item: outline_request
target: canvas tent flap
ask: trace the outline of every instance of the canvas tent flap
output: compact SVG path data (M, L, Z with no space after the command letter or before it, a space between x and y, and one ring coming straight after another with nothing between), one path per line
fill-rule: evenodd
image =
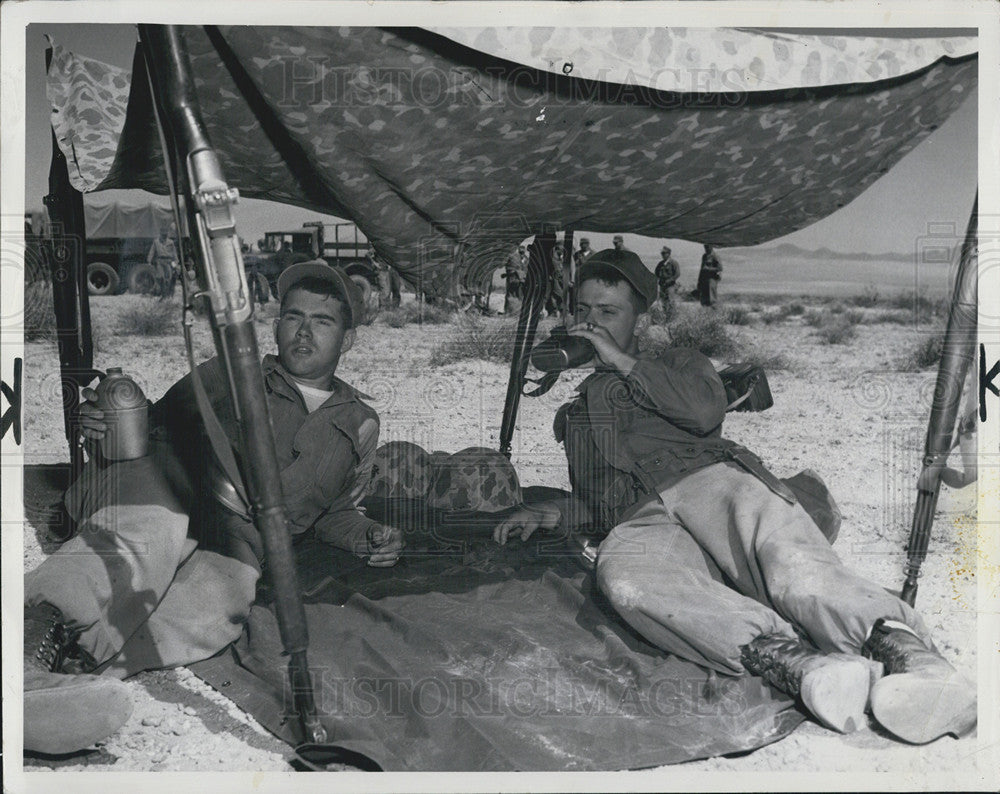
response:
M867 83L918 71L944 57L964 57L977 52L976 38L969 36L896 38L809 34L730 28L635 28L613 27L577 28L475 28L433 28L434 32L461 44L499 58L549 72L593 80L675 92L745 92Z
M455 263L468 284L500 265L507 246L546 227L625 232L733 246L762 243L806 226L850 202L949 117L976 87L977 60L964 37L952 43L957 57L945 57L925 42L922 58L868 56L865 82L737 93L677 93L559 74L503 58L422 29L339 28L184 27L203 115L229 182L245 195L299 205L354 220L383 256L412 282L443 289L455 276ZM145 75L136 75L117 149L112 155L103 132L119 114L75 113L74 147L94 148L73 177L79 189L132 188L166 191ZM758 31L756 47L785 40L777 35ZM73 98L76 91L52 89L51 96ZM52 71L50 79L66 79L66 69Z
M173 211L168 207L145 201L120 201L101 203L86 202L84 208L87 238L111 238L156 237L163 228L170 228L174 223Z

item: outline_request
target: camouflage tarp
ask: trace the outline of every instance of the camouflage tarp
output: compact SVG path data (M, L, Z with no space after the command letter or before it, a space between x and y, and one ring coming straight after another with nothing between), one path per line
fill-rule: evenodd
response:
M747 30L587 31L532 29L445 31L448 36L422 29L187 27L186 35L206 123L229 180L243 195L285 202L352 219L407 279L450 276L436 264L450 261L455 244L463 245L466 283L472 283L497 266L507 245L543 228L628 232L731 246L757 244L800 229L846 205L949 117L973 90L978 76L974 38L863 39L781 34ZM165 188L144 70L138 65L125 122L125 74L57 51L49 77L58 138L74 167L73 182L81 190L139 187L162 193Z

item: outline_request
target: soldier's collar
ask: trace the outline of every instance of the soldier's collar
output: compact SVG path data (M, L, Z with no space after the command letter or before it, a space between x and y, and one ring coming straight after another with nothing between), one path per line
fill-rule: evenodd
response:
M372 398L334 375L332 390L333 394L323 405L333 405L360 400L372 400ZM275 376L286 387L298 392L295 381L283 366L277 356L268 354L263 357L262 368L265 378L271 375Z

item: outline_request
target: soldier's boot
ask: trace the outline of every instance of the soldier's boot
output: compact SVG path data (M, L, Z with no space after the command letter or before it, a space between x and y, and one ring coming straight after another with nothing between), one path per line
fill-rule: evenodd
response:
M132 702L126 685L117 679L80 673L69 674L58 672L63 669L85 666L89 660L75 648L75 637L65 629L59 611L47 605L37 608L25 609L24 626L24 672L23 723L24 751L51 754L64 754L85 749L115 733L126 723L132 712Z
M876 622L862 649L863 654L884 664L887 675L874 686L871 696L872 715L881 726L904 741L919 744L928 742L948 733L960 737L972 730L977 723L976 694L974 686L937 652L933 646L929 647L912 629L900 622L881 619Z
M810 714L826 727L842 733L852 732L865 724L865 713L872 684L882 675L882 665L860 656L840 653L824 654L811 649L798 640L775 634L766 634L741 647L741 662L750 674L759 676L784 693L799 698Z

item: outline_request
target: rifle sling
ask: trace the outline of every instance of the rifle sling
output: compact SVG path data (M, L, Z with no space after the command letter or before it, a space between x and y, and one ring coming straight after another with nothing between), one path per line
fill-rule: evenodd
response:
M242 477L231 444L212 407L195 364L191 340L190 328L185 325L185 335L186 349L194 391L204 425L217 460L235 490L236 494L242 502L246 513L250 515L250 504Z

